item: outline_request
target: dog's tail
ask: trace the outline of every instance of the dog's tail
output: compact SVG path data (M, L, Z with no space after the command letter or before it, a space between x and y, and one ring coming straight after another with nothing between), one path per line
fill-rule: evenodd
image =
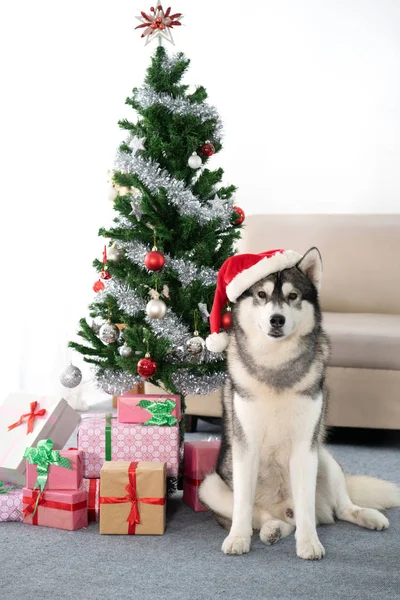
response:
M208 509L226 519L232 519L233 509L233 492L223 480L216 472L214 472L206 476L199 488L199 497L201 501Z
M349 495L352 502L361 507L383 510L388 508L400 506L400 487L393 483L388 481L378 479L374 477L359 475L351 476L346 474L346 482Z

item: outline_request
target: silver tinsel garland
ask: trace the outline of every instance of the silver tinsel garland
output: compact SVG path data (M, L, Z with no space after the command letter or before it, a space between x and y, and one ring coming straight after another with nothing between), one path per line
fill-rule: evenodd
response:
M152 319L146 316L146 321L152 330L157 337L163 337L169 340L172 344L174 361L180 361L184 359L186 355L186 346L187 340L191 337L191 333L188 327L182 322L180 318L171 311L171 309L168 309L166 315L161 319Z
M172 374L172 379L180 393L186 396L189 395L206 395L222 388L226 380L226 373L223 372L210 375L197 376L185 369L181 369Z
M220 142L222 135L222 123L215 107L202 103L191 102L185 98L175 98L168 94L155 92L150 86L145 85L135 91L134 98L140 105L144 109L157 104L161 105L167 108L171 113L179 115L192 115L198 118L202 123L212 119L216 119L216 126L213 135L213 140Z
M182 259L176 259L172 258L167 254L164 255L166 265L174 270L178 274L179 280L183 285L190 285L193 281L198 280L202 282L206 286L212 285L216 284L218 272L212 268L206 267L197 267L195 263ZM145 269L144 260L146 255L149 250L146 245L138 241L133 241L120 243L125 249L125 255L135 264Z
M117 304L120 310L131 316L135 316L139 312L145 310L147 302L143 299L135 294L135 291L127 285L112 278L104 283L106 288L102 291L97 293L95 302L106 302L107 295L109 294L116 298Z
M121 371L106 369L101 375L98 367L94 367L93 371L95 375L97 385L106 393L111 395L118 394L122 394L130 390L144 380L138 375L134 375Z
M155 161L151 159L145 159L140 154L123 152L118 149L115 161L115 169L123 173L133 173L137 175L145 186L153 193L157 193L160 187L165 188L167 195L168 201L177 208L178 212L182 215L195 217L202 225L218 218L222 219L222 228L225 229L231 221L232 210L231 203L218 197L218 196L204 204L201 203L183 181L173 177Z

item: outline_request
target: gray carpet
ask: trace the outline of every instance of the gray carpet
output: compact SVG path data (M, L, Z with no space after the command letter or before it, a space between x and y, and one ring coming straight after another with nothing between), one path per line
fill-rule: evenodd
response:
M220 598L232 600L258 599L279 600L341 599L346 600L400 600L400 509L387 511L392 526L386 532L371 532L343 522L319 528L320 538L326 549L326 556L321 562L306 562L296 557L294 535L266 548L255 535L252 550L249 555L234 557L222 555L220 548L225 533L207 513L195 513L183 504L179 494L169 501L167 528L165 536L99 536L97 524L91 524L87 530L69 532L14 523L0 523L0 600L21 600L29 598L60 600L85 600L92 597L98 600L130 599L147 600L198 600ZM400 482L400 450L395 448L373 448L333 445L332 450L347 471L370 474Z

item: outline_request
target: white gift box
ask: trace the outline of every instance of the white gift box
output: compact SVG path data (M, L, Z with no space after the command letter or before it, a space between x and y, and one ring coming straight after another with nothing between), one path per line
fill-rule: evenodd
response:
M27 447L35 447L40 440L47 439L52 439L54 449L62 449L77 426L80 420L80 415L67 404L66 400L52 397L21 393L10 393L0 405L0 479L19 485L25 485L25 478L26 460L22 457ZM18 423L22 415L25 415L21 423L9 430L9 426ZM31 422L32 432L27 434L29 421ZM36 407L31 403L36 403Z

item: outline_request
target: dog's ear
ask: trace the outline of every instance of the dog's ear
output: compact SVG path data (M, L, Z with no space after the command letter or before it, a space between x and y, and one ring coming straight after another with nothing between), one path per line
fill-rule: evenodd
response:
M319 251L315 246L306 252L301 259L297 264L297 266L313 283L319 292L321 283L322 275L322 262L321 255Z

